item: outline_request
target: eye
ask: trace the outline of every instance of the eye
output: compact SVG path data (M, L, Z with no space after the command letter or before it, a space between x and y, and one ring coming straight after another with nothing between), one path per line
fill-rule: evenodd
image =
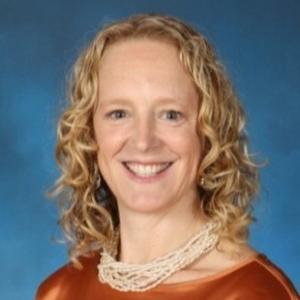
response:
M115 110L107 113L106 116L111 119L116 120L124 118L127 116L126 112L124 110L118 109L120 110Z
M173 121L177 121L181 119L182 117L182 113L178 111L172 110L167 110L169 111L165 111L163 115L163 118L169 120Z

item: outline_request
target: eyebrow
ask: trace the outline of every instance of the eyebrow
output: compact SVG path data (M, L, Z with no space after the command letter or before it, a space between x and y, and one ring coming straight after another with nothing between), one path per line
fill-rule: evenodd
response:
M99 103L102 104L110 105L121 104L125 104L130 103L130 100L125 98L117 98L115 99L108 99L104 100L104 101L100 99Z
M131 104L131 102L129 99L125 98L116 98L114 99L110 99L102 101L100 99L99 103L103 105L118 105ZM161 104L176 104L184 107L186 103L175 98L165 97L160 97L155 100L156 103Z

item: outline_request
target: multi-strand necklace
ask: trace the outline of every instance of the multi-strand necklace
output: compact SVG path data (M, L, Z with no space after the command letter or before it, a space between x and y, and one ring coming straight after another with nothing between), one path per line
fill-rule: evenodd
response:
M180 248L161 257L155 259L148 263L142 264L130 264L118 261L105 250L102 251L99 265L98 266L98 276L100 281L107 283L113 288L120 291L131 291L140 292L148 290L156 286L176 272L184 268L192 263L201 256L213 249L218 241L218 235L213 232L217 224L213 222L209 222L201 228L200 232L195 235L184 245Z

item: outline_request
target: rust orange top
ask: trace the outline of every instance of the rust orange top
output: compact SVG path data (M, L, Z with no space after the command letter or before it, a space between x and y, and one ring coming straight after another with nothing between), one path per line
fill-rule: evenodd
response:
M89 258L82 258L83 269L78 270L70 263L64 266L54 273L39 286L35 300L114 300L137 300L141 299L146 300L150 299L159 300L191 300L195 299L222 300L235 300L239 299L246 300L265 300L269 299L276 300L283 300L300 299L295 288L285 274L264 255L260 253L247 259L231 268L214 275L199 279L178 283L161 284L154 288L145 292L122 292L112 289L109 285L101 283L98 279L97 274L97 265L99 261L99 255L94 255Z

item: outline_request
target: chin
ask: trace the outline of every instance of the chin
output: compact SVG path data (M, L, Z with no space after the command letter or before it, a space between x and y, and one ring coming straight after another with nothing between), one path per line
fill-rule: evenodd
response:
M122 203L119 203L119 206L124 207L132 211L143 213L152 213L162 211L169 207L171 204L171 200L163 199L159 197L133 197L133 196L129 198L132 200L123 200ZM132 199L136 199L133 202Z

